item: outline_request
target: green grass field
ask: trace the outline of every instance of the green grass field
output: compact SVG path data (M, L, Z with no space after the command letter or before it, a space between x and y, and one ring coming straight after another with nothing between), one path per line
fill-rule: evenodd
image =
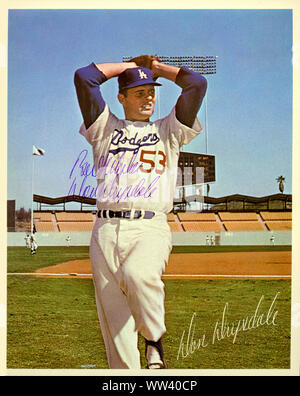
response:
M169 280L164 280L166 293L166 320L167 332L164 336L164 347L169 369L265 369L269 368L288 369L290 362L290 318L291 284L290 280L232 280L228 279L202 280ZM38 278L33 276L9 275L7 281L7 368L48 369L108 368L95 305L92 279ZM8 261L7 272L31 272L38 268L71 260L89 258L88 247L57 248L53 247L40 247L36 256L31 256L27 248L8 248ZM139 339L142 366L145 367L143 339ZM239 324L240 330L234 339L234 334ZM175 248L179 253L187 248ZM245 329L240 328L244 322ZM275 304L271 305L276 296Z

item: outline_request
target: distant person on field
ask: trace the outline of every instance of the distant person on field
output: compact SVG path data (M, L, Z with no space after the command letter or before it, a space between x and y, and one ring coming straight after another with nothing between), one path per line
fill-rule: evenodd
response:
M71 239L69 235L68 235L66 239L67 243L67 246L70 247L70 243Z
M30 238L29 234L27 234L24 239L25 239L27 249L28 248L30 248Z
M34 253L35 255L38 247L35 237L33 232L30 237L30 242L31 252L32 256Z

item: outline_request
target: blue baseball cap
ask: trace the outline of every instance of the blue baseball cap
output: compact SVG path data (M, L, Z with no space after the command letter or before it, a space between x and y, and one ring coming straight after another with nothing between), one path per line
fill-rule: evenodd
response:
M145 85L149 84L157 86L161 86L163 84L158 83L153 79L153 75L151 70L147 68L141 67L134 67L136 68L131 68L127 69L119 75L118 79L119 87L119 92L125 89L132 88L143 85Z

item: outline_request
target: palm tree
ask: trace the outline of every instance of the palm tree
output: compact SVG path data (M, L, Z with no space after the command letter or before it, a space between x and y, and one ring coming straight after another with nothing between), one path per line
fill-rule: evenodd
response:
M284 191L284 187L285 177L281 176L279 176L276 180L279 184L279 189L282 194Z

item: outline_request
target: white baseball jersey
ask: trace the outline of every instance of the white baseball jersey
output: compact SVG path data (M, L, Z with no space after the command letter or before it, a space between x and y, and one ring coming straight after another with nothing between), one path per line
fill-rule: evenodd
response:
M179 149L181 145L188 143L201 132L202 127L197 117L192 128L183 125L175 117L175 107L168 116L153 122L147 122L120 120L113 114L106 105L104 110L98 118L87 130L83 123L79 131L93 147L94 164L97 177L97 207L101 209L122 210L148 210L167 213L173 209L173 201L176 184Z

